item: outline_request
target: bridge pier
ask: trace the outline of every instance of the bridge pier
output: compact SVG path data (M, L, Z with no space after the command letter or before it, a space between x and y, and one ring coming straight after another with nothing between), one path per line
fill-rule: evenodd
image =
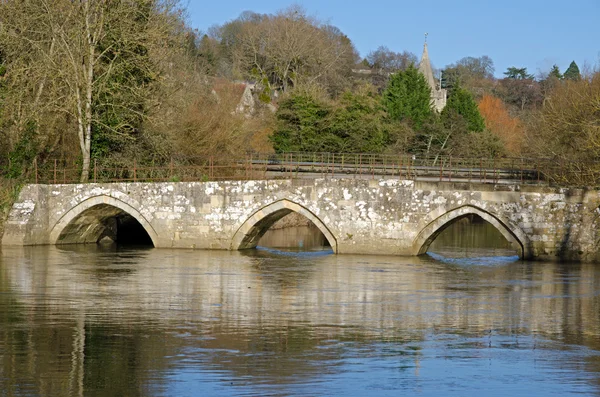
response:
M594 190L554 189L545 187L392 180L337 179L204 182L29 185L24 187L7 220L2 245L70 244L95 242L114 233L114 219L135 220L145 231L155 247L234 250L252 248L268 227L280 218L293 211L310 219L323 233L336 253L399 255L416 255L424 253L440 232L451 223L470 214L478 215L498 229L525 259L555 259L581 261L598 261L600 192Z

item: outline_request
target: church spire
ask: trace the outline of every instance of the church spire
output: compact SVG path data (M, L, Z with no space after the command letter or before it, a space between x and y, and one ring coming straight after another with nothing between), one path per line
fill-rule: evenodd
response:
M418 69L424 76L431 90L432 103L435 109L439 112L445 107L446 103L446 90L437 87L436 81L434 77L428 52L427 39L428 34L426 32L425 37L425 41L421 60Z
M429 57L427 43L427 32L425 35L425 41L421 60L419 66L419 71L423 74L431 89L433 92L437 89Z

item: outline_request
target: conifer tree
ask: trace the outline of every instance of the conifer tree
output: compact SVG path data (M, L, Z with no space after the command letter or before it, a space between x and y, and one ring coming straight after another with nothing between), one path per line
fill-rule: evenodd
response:
M449 120L454 115L462 116L465 120L468 132L482 132L485 128L485 122L479 111L478 107L471 93L459 86L455 86L451 96L449 98L446 106L443 110L441 115L443 121Z
M565 72L564 74L564 78L570 80L575 81L579 81L581 78L581 76L579 68L575 61L572 61L568 68Z
M554 78L558 80L562 80L564 76L561 73L557 65L555 64L554 64L551 69L548 75L548 78Z
M391 76L388 86L383 94L383 103L389 115L392 119L402 121L404 120L413 122L417 129L421 128L424 122L431 118L434 113L431 98L431 90L425 78L414 65L410 65L405 71L399 71Z

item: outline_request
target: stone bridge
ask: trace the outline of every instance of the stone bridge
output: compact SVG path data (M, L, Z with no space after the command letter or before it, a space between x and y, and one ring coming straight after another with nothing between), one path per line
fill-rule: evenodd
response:
M155 247L235 250L255 247L262 234L276 221L291 212L297 212L312 221L324 234L335 253L406 255L418 255L426 252L432 241L452 222L470 214L476 214L498 229L524 259L554 259L589 261L599 261L598 244L600 237L600 193L594 190L560 189L544 187L393 180L361 180L340 179L151 183L28 185L24 187L7 220L2 245L21 245L94 243L105 237L116 238L119 223L125 219L135 219L147 233Z

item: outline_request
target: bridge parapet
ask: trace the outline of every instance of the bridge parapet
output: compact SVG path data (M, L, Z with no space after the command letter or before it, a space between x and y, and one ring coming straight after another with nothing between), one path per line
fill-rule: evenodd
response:
M268 227L279 218L292 211L303 214L319 227L337 253L415 255L423 253L440 231L453 221L470 214L479 215L497 228L511 242L524 258L556 258L572 260L595 261L600 259L597 250L600 195L596 190L561 189L533 186L413 181L409 180L336 178L330 179L264 180L249 181L26 185L8 217L2 245L60 244L94 242L110 233L112 220L124 216L137 220L147 232L156 247L211 249L241 249L253 247Z

